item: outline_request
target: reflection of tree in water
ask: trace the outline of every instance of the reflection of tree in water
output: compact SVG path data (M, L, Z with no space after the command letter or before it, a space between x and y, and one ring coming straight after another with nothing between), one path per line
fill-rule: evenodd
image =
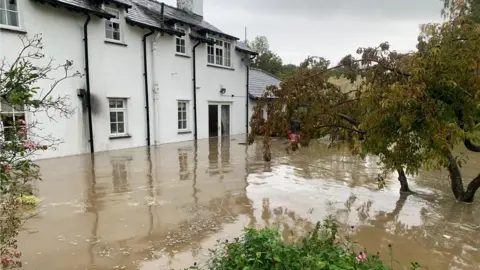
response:
M460 205L453 201L442 204L435 203L429 204L429 208L424 207L419 210L421 221L421 225L415 226L411 226L401 220L400 215L409 197L409 194L402 194L397 201L393 210L389 212L380 212L370 218L366 221L369 226L361 226L356 233L359 242L368 242L368 239L372 237L372 230L370 226L374 227L375 236L374 241L376 241L375 245L381 250L385 250L389 244L395 241L401 241L400 245L396 245L397 254L410 254L412 250L423 250L422 254L423 263L443 262L444 266L455 267L459 267L464 270L466 266L478 265L480 260L473 249L480 244L476 237L472 237L475 231L473 208L469 205ZM360 220L370 212L369 207L361 207L357 209Z

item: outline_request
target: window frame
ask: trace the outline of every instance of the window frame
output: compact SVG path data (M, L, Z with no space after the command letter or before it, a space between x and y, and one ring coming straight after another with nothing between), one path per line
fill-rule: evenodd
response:
M110 137L120 137L129 136L128 129L128 123L127 119L128 115L128 102L126 98L121 98L119 97L115 98L111 97L113 98L108 98L109 120L109 130ZM118 113L121 113L119 112L123 113L123 121L118 121ZM123 125L123 132L118 132L119 128L118 128L120 123L124 124ZM112 132L112 124L116 124L116 132ZM122 107L118 107L118 101L122 101ZM115 121L112 121L112 113L115 113ZM115 107L111 107L111 102L113 101L115 105Z
M209 37L214 40L214 45L207 44L207 64L209 65L221 67L226 68L233 68L232 53L232 42L228 40L214 37Z
M177 100L177 128L178 132L188 132L190 131L189 122L190 117L189 116L189 100ZM185 109L184 111L180 110L180 104L185 104ZM185 119L181 119L179 115L180 113L184 113L185 117ZM185 127L183 128L180 127L180 122L185 122Z
M108 19L104 19L105 23L105 26L104 37L106 41L120 43L124 43L124 27L122 23L123 11L123 9L120 9L112 7L105 6L104 8L107 13L114 15L119 17L117 17ZM118 25L118 29L119 39L115 39L114 33L115 34L116 32L114 26L113 28L113 23L117 23ZM112 31L112 38L108 37L107 34L108 31ZM107 23L112 23L112 25L111 29L108 29Z
M182 36L175 36L175 54L184 55L188 55L187 44L187 39L186 37L188 32L188 28L186 26L175 24L175 28L176 30L184 33L186 35ZM184 52L178 51L179 46L181 49L182 45L177 43L180 41L180 44L183 40L183 46Z
M15 0L16 2L15 1L16 10L13 10L7 9L7 1L10 1L8 0L0 0L0 2L4 3L4 8L0 8L0 13L4 12L6 23L1 23L0 21L0 28L16 30L21 30L22 28L22 21L21 10L19 0ZM14 25L8 24L8 20L7 17L9 17L9 12L12 13L10 12L16 13L17 25Z
M26 140L28 139L28 135L27 126L28 128L27 110L24 109L26 108L19 109L15 109L15 105L7 104L13 110L10 112L4 112L1 105L5 103L0 100L0 129L1 135L0 140L4 141L5 142L12 142L11 140L7 140L5 137L5 126L3 123L3 116L7 114L11 114L13 120L12 124L17 122L16 118L17 114L19 114L23 115L23 120L25 121L25 125L18 125L19 128L25 128L25 133L22 139L21 135L18 134L18 130L14 132L17 141L18 140ZM11 129L15 127L13 126L8 126L7 129ZM20 116L18 120L22 119Z

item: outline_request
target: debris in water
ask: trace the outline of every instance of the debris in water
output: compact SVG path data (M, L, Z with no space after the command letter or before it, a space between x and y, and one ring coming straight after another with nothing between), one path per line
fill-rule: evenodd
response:
M447 235L443 235L443 237L447 239L451 239L451 236Z

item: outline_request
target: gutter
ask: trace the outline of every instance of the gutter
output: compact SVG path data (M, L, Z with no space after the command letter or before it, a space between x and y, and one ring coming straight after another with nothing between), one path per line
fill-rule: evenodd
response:
M197 100L196 87L197 89L196 82L196 49L202 42L203 41L198 41L194 46L192 50L193 66L193 103L194 109L193 107L194 113L194 139L196 142L198 138L197 129Z
M93 155L94 151L93 128L92 114L91 103L90 79L89 61L89 57L88 50L89 49L88 42L88 24L90 23L91 19L90 15L86 14L87 18L84 24L84 43L85 65L86 84L87 102L88 117L89 135L90 151Z
M250 67L249 65L245 65L246 67L246 107L246 135L248 139L249 131L249 100L250 96L249 91L249 83ZM252 60L258 55L254 55L249 59Z
M142 39L143 45L143 52L144 70L144 74L145 98L146 120L146 124L147 146L151 146L150 127L150 118L149 97L148 78L147 57L147 50L146 41L147 37L152 35L154 32L154 30L151 30L150 32L144 35Z

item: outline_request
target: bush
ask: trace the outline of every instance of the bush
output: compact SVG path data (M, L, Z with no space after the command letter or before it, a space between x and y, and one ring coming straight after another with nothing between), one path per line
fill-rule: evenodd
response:
M387 270L392 268L384 264L378 255L370 255L363 252L356 253L351 245L344 245L337 242L338 225L333 221L329 219L322 224L318 223L313 231L302 240L292 243L288 243L283 240L278 229L267 228L259 230L247 228L241 238L235 238L233 242L226 241L218 245L216 249L210 250L211 258L203 267L196 264L188 269L208 269L212 270L227 269L259 270L264 269L313 269L346 270L350 269ZM411 269L419 269L419 264L411 264Z

